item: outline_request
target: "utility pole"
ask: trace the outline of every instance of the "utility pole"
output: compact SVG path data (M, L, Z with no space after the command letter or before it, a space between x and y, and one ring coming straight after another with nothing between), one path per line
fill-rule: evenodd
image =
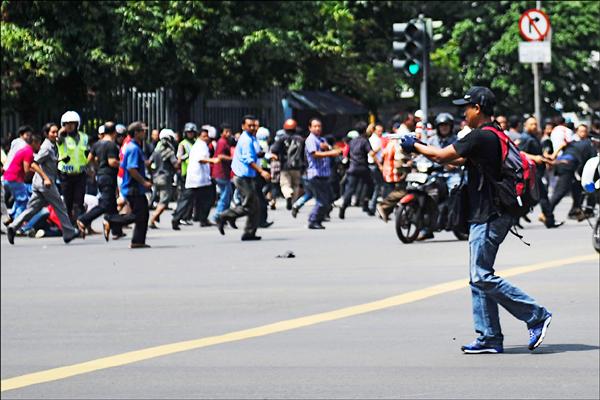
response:
M539 63L532 63L533 74L534 82L534 111L535 117L538 122L538 126L541 127L542 125L542 120L540 98L540 72ZM541 0L536 0L536 9L541 10Z

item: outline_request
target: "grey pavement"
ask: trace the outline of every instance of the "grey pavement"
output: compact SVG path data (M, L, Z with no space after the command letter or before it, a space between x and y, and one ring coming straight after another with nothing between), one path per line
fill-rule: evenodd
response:
M307 205L294 220L279 202L279 210L269 212L275 223L270 229L259 229L260 242L240 242L241 231L228 228L224 238L213 228L185 227L179 232L170 230L170 214L163 215L159 230L148 232L149 250L129 250L127 240L105 242L100 234L64 245L60 238L34 239L17 237L13 247L1 236L1 375L2 379L159 345L221 334L356 305L458 279L468 279L468 250L466 242L457 242L450 233L438 233L433 241L404 245L396 238L394 227L351 207L344 221L339 220L335 209L325 231L306 230ZM585 398L600 398L599 258L584 262L523 274L508 278L555 314L543 346L531 354L527 349L527 328L502 309L501 314L506 352L501 355L462 355L459 347L475 338L471 320L470 291L466 288L391 308L265 336L188 351L3 392L2 399L23 398ZM530 248L510 234L501 248L496 265L500 275L505 268L592 254L591 229L586 222L569 221L560 229L548 230L535 220L523 232ZM289 249L297 255L292 259L275 258ZM557 215L567 214L564 204Z

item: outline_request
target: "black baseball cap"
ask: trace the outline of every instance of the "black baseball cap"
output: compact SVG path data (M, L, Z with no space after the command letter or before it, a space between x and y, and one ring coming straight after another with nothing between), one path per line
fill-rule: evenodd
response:
M454 100L453 103L454 105L463 106L469 104L476 104L480 105L482 109L492 109L496 103L495 95L493 93L489 88L480 86L472 86L466 93L463 98Z

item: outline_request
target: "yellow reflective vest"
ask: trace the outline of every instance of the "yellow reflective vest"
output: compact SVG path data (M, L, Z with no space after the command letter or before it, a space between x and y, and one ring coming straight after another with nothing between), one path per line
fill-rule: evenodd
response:
M77 142L72 136L67 135L58 146L59 160L63 160L67 155L69 158L68 162L59 161L58 168L59 171L66 174L76 174L83 173L87 165L88 136L88 135L82 132L78 132L79 138Z

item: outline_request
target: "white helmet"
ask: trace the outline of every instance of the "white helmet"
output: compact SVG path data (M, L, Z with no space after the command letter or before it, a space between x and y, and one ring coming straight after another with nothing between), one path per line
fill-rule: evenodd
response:
M266 140L268 139L270 135L270 131L266 128L264 127L259 127L256 134L256 138L259 140Z
M98 133L99 135L103 135L105 132L105 125L103 124L104 125L100 125L98 129Z
M122 124L121 125L120 123L116 125L115 129L117 133L117 134L121 135L126 133L127 128Z
M161 140L165 138L170 138L176 141L177 137L173 130L166 128L168 129L162 129L159 134L159 139Z
M81 125L81 121L80 117L78 113L74 111L67 111L62 115L61 120L61 126L64 126L66 123L73 122L77 123L77 129Z

